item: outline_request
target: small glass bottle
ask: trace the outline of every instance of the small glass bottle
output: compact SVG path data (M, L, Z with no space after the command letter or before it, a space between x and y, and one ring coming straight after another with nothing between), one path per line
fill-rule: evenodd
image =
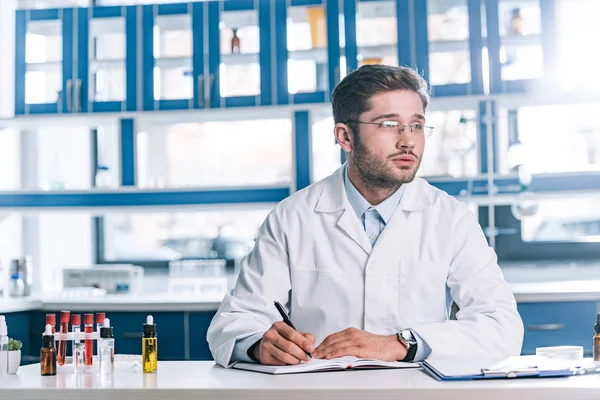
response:
M595 326L595 333L596 333L593 339L594 343L593 344L593 357L596 362L600 361L600 313L598 313L597 316L597 320Z
M233 36L231 40L231 53L234 54L239 54L241 50L240 49L240 39L238 35L237 36L238 30L239 29L233 29Z
M152 373L157 371L157 348L156 325L154 324L152 315L148 315L146 322L143 327L142 350L142 359L143 373Z
M82 352L83 348L82 343L79 339L73 339L72 344L72 363L77 371L84 364L83 360L84 360ZM71 317L72 333L81 333L81 314L72 314Z
M47 376L56 375L57 369L57 352L54 346L54 336L52 333L52 329L51 325L47 324L42 339L42 347L40 352L40 356L41 376Z
M104 326L100 328L100 337L98 341L99 369L101 374L112 374L114 371L114 340L113 329L110 325L110 321L107 317L104 320Z

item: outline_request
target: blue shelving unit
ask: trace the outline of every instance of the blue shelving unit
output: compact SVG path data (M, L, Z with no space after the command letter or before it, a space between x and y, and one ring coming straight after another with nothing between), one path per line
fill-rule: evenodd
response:
M110 192L0 193L0 208L83 208L207 204L253 202L276 202L311 184L311 107L326 106L331 92L340 79L341 56L345 56L347 72L357 69L362 59L372 53L378 57L395 55L394 64L414 66L429 79L431 68L431 53L458 43L430 42L428 36L428 6L435 5L434 1L391 0L385 1L361 0L328 1L323 0L220 0L208 2L36 10L19 10L16 15L15 113L27 121L25 114L81 114L87 115L130 112L119 116L120 185L126 189ZM163 192L136 190L135 140L137 119L170 111L193 110L207 120L224 108L287 106L294 130L293 177L288 188L239 188L217 191L167 189ZM492 129L495 160L502 149L497 147L495 126L486 124L487 118L496 119L497 106L493 96L530 90L532 80L502 81L500 13L501 0L464 0L469 20L469 38L457 46L469 50L470 82L432 86L433 97L449 97L439 102L457 100L457 108L465 108L463 99L472 99L479 121L479 173L487 173L487 130ZM399 36L386 45L359 47L357 39L357 27L361 9L384 6L382 17L394 19ZM223 65L257 63L260 69L260 89L254 96L227 96L222 90L225 78L222 74ZM530 190L544 192L562 190L596 190L600 179L597 173L537 175L530 186ZM240 19L246 23L258 27L260 51L255 54L241 53L227 54L221 50L223 28L234 28ZM102 63L124 65L125 95L119 99L94 99L94 73ZM116 22L125 40L124 59L98 60L93 24ZM183 57L161 57L155 50L158 31L169 30L189 31L191 38L191 55ZM180 98L155 98L159 68L181 68L183 80L189 83L189 96ZM539 39L544 51L544 65L553 65L557 51L552 47L556 12L552 0L539 0L542 31ZM313 60L317 79L315 91L291 93L288 84L290 61ZM313 48L305 50L288 49L288 23L325 24L325 37L313 38ZM465 195L484 196L488 194L487 179L479 178L432 179L431 183L455 196ZM47 99L26 100L27 87L31 82L28 72L51 71L58 80L56 98L47 93ZM27 47L41 37L59 44L62 53L60 59L37 63L27 55ZM497 195L519 193L519 185L515 177L494 177ZM491 96L484 95L482 61L482 51L486 46L489 51ZM482 4L486 4L486 32L482 32ZM498 165L493 164L493 172L498 173ZM267 111L264 118L274 116ZM524 37L524 44L532 40Z
M188 190L164 189L159 191L153 190L121 190L92 192L88 191L70 191L50 193L48 192L0 194L0 208L35 209L52 209L61 208L84 209L100 209L110 207L123 207L182 206L219 204L276 203L288 197L290 193L289 188L279 188L256 188L224 190Z

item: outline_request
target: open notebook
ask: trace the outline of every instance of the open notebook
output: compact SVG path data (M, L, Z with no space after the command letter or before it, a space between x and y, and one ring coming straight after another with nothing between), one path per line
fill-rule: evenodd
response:
M351 369L366 369L389 368L417 368L421 366L417 363L395 362L389 362L371 359L358 358L353 356L347 356L328 360L324 359L312 359L297 365L281 366L269 366L251 363L235 363L232 367L238 369L273 374L288 374L314 372L337 371Z

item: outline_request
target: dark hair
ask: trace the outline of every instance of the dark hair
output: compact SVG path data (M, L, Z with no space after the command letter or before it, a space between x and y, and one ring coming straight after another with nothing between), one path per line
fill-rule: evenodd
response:
M414 70L408 67L397 67L382 65L364 65L346 76L335 88L332 94L332 104L334 123L345 123L352 120L358 120L361 114L370 110L372 106L370 100L374 95L387 92L401 90L409 90L418 94L421 98L425 111L430 99L427 82Z

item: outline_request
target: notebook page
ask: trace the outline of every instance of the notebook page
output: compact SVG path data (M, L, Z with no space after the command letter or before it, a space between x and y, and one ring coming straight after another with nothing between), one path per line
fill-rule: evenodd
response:
M287 374L307 372L345 369L355 361L357 357L343 357L329 360L323 359L312 359L307 362L295 365L281 366L270 366L251 363L238 363L234 365L234 368L247 370L251 371L268 373L273 374Z
M417 368L421 366L416 363L400 362L396 361L392 361L392 362L373 359L358 359L353 364L354 368L376 367L387 368Z

